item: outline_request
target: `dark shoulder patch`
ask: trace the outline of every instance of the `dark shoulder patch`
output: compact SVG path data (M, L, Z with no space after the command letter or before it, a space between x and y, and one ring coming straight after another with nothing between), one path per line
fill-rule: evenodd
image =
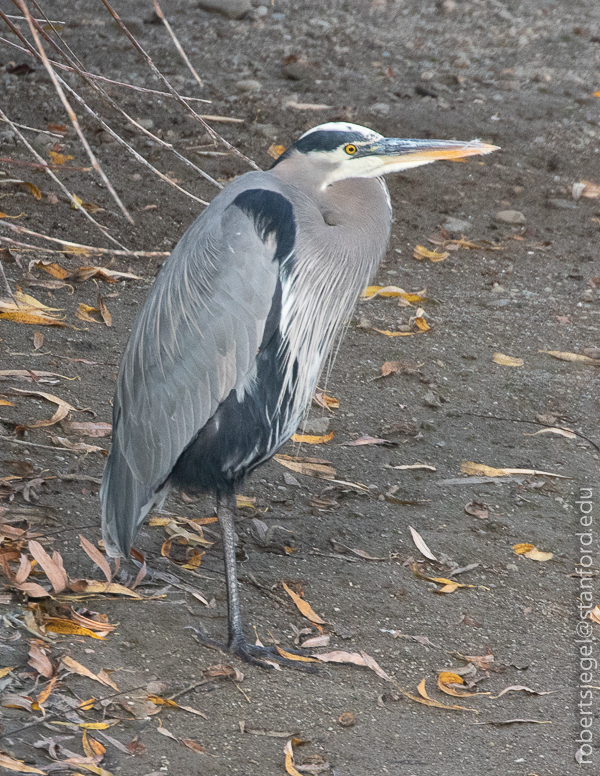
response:
M276 240L277 246L275 258L280 262L290 255L294 249L296 233L296 224L292 206L289 200L279 193L266 189L249 189L236 197L232 204L240 209L254 221L257 232L264 242L272 233Z

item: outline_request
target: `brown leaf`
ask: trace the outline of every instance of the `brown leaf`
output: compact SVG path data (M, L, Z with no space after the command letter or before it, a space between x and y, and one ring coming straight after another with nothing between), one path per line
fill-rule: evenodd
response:
M54 672L52 664L46 654L44 643L37 639L31 639L30 644L29 657L28 664L46 678L50 679Z
M330 411L339 408L340 404L338 399L327 395L323 392L317 389L313 397L313 401L318 405Z
M292 599L303 616L310 620L311 622L319 624L325 624L325 621L320 616L315 613L309 603L288 587L285 582L282 581L282 585L284 589Z
M414 250L413 254L413 258L420 260L429 258L433 262L439 262L444 260L450 255L447 251L439 252L437 250L431 251L427 249L421 245L417 245Z
M120 584L112 582L108 584L102 581L96 580L76 580L71 583L70 587L72 591L78 594L105 594L122 595L138 599L142 597L134 591Z
M38 396L58 405L58 408L50 420L41 420L27 425L27 428L34 428L47 427L55 424L66 418L71 411L77 411L69 403L49 393L12 388L10 392L28 396Z
M44 337L43 333L35 331L33 336L34 350L39 350L42 346L44 341Z
M523 692L529 695L538 696L549 694L557 691L536 691L529 688L525 686L519 685L513 685L503 689L497 696L491 696L491 699L497 699L501 697L505 694L509 692Z
M88 540L80 534L79 537L82 548L94 563L99 566L106 578L108 583L110 583L112 578L112 571L108 562L103 554Z
M56 594L60 593L66 589L69 583L68 577L64 568L60 554L55 551L51 559L40 543L36 541L30 541L28 545L31 554L43 569L51 583Z
M185 738L180 740L185 746L191 750L196 753L203 754L207 753L207 749L203 746L197 742L189 738Z
M336 474L335 470L328 462L324 462L320 459L313 459L305 457L296 457L281 454L274 456L274 460L293 471L318 478L329 480L334 479Z
M103 685L113 688L118 692L118 688L103 669L99 674L95 674L80 663L69 656L61 656L61 664L69 671L91 679Z
M465 513L470 515L479 519L487 519L489 515L489 511L488 506L484 503L473 500L467 503L464 508Z
M397 446L397 443L381 438L375 438L368 435L364 435L357 439L352 441L340 444L340 446L363 446L367 445L388 446Z
M356 723L356 719L355 715L351 712L345 712L340 715L338 719L338 723L343 727L354 727Z
M112 327L112 317L100 293L97 293L97 304L102 318L104 322L107 327Z

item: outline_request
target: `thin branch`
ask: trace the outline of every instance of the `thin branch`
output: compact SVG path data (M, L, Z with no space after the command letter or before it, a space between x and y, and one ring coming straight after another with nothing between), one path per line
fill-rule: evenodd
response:
M170 255L170 252L155 251L135 251L110 249L76 243L52 237L21 227L17 227L4 221L0 221L0 227L6 227L18 233L25 234L65 246L73 252L82 251L86 251L91 253L132 257L166 257ZM56 251L42 247L19 242L0 235L0 241L12 244L23 248L52 253L59 253L63 254L70 251L64 249Z
M130 253L122 244L108 233L105 228L90 215L85 209L80 206L75 197L57 177L44 160L31 145L20 131L0 108L0 118L4 118L10 127L29 151L38 161L42 166L44 170L54 181L66 195L76 208L98 228L106 238L114 243L127 253Z
M151 58L126 26L107 0L101 0L113 18L119 25L136 50L143 56L154 74L162 81L176 100L192 117L196 119L213 138L221 142L238 156L250 165L254 170L261 170L255 162L245 155L238 149L217 133L193 109L181 96L175 89L168 80L158 69Z
M85 71L86 77L112 85L158 96L170 99L174 99L173 95L169 93L114 80L101 75ZM0 37L0 42L10 46L29 56L34 56L28 49L22 47L10 40ZM76 69L53 60L49 60L52 66L67 72L75 73ZM212 104L212 100L194 97L186 96L182 98L187 101L200 102L208 104ZM6 15L6 19L13 18Z
M15 126L19 127L19 128L35 132L38 134L45 134L58 139L63 139L63 135L53 132L46 130L44 130L37 128L30 127L25 125L19 124L15 122Z
M124 111L110 96L103 88L89 79L85 71L80 68L68 55L58 47L56 43L42 31L42 34L50 45L52 45L59 55L67 59L73 66L70 70L83 78L91 88L95 91L141 133L146 135L163 147L173 153L176 157L189 166L218 188L223 189L222 185L203 170L177 151L169 144L143 127ZM207 205L207 202L197 197L181 187L158 170L152 165L106 124L101 117L90 108L80 95L61 78L57 76L58 80L74 99L94 118L98 121L103 128L142 164L147 167L167 183L201 204ZM32 49L34 56L39 60L39 55ZM20 36L26 46L31 45ZM0 18L5 16L0 9ZM56 33L65 46L62 37ZM15 34L20 35L19 31L15 29Z
M121 200L101 166L91 148L79 124L77 117L70 104L49 61L42 44L38 31L40 25L34 21L30 13L25 0L12 0L20 6L27 18L30 30L44 65L52 81L53 85L88 156L92 165L101 178L109 192L129 222L133 224L134 220Z
M179 41L171 27L171 26L164 14L157 0L153 0L154 7L157 15L160 18L172 39L175 46L184 62L201 88L203 88L202 80L192 65Z

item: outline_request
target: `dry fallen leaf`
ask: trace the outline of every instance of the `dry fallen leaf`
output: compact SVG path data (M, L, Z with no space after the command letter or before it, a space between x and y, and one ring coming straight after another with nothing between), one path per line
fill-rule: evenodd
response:
M427 298L424 295L427 289L414 293L408 293L403 289L396 286L380 286L374 285L366 288L361 295L361 299L373 299L379 296L386 298L398 298L402 300L403 306L427 302Z
M334 436L334 431L332 431L326 435L294 434L291 438L292 442L311 444L324 444L330 441Z
M185 738L180 740L185 746L191 750L196 753L203 754L207 753L206 748L195 741L189 738Z
M497 352L493 356L493 360L496 364L513 367L520 367L524 365L524 360L520 358L516 358Z
M65 635L79 635L100 640L104 640L104 636L84 626L80 625L73 621L60 618L50 617L44 620L45 631Z
M77 434L82 436L97 437L102 437L110 435L112 432L112 424L104 422L90 422L62 421L62 429L67 433Z
M71 411L76 412L77 410L65 401L54 395L44 392L26 390L24 389L12 388L10 392L20 394L20 395L41 397L50 402L58 405L58 408L50 420L41 420L27 425L28 428L37 428L50 426L55 424L66 418Z
M313 400L317 405L322 407L330 411L339 408L340 404L337 398L326 395L324 392L317 389L313 396Z
M291 739L286 742L284 749L285 761L285 769L289 776L303 776L294 766L293 747L293 743L292 743L294 739Z
M438 590L433 592L446 594L454 592L456 589L471 588L480 587L478 588L488 590L489 588L474 585L458 583L454 580L442 577L430 577L422 573L416 563L412 562L409 567L414 574L423 579L434 582L442 587Z
M448 251L438 252L437 250L431 251L421 245L417 245L414 250L413 254L413 258L420 260L429 258L433 262L439 262L444 260L450 255Z
M267 150L267 154L274 159L278 159L286 150L285 146L276 144L272 144Z
M513 546L513 551L518 555L522 555L527 558L541 562L549 561L553 557L553 553L547 552L542 552L536 548L533 544L527 543L520 543Z
M79 537L82 548L90 558L102 571L107 579L107 583L110 583L112 578L112 571L106 557L88 540L80 534Z
M280 454L274 456L274 460L293 471L303 474L323 479L330 480L334 478L336 474L335 470L328 462L321 459L305 457L297 457Z
M596 359L583 355L569 352L541 350L538 352L547 354L558 360L573 362L580 362L597 366L600 366L600 359Z
M20 773L39 774L45 775L46 772L34 767L29 766L22 761L16 760L4 753L0 753L0 767L7 769L5 770L15 771Z
M60 593L66 589L69 583L68 577L64 568L62 558L58 552L54 551L52 559L38 541L30 541L28 545L29 551L33 557L43 569L51 583L56 594Z
M533 433L524 433L525 436L535 436L548 433L562 436L569 439L576 439L576 434L569 430L564 428L558 427L547 427Z
M425 684L427 683L425 677L419 684L417 688L420 698L407 693L405 693L406 696L423 704L428 706L450 710L454 710L471 711L475 713L479 711L458 705L449 705L441 703L430 698L426 690Z
M303 616L310 620L312 622L318 624L325 624L325 621L320 616L315 613L310 604L287 586L285 582L282 581L282 585L284 589L292 599Z
M489 510L486 504L482 502L478 502L474 500L467 503L464 508L464 511L468 514L479 519L487 519L489 515Z
M600 625L600 606L596 605L588 614L588 618L594 622L595 622Z
M118 692L119 690L115 683L111 680L106 672L102 670L99 674L95 674L80 663L69 656L62 656L61 661L62 665L69 671L91 679L104 685L112 688Z
M529 695L540 696L550 694L556 691L536 691L529 688L525 686L519 685L513 685L503 689L497 696L491 696L491 699L497 699L501 697L505 694L509 692L517 692L522 691Z
M437 562L437 558L433 554L419 533L414 529L410 526L408 526L414 543L424 557Z
M456 697L471 697L491 694L488 692L481 693L461 692L457 691L452 685L458 685L465 686L465 681L461 676L453 672L443 671L438 674L437 684L439 689L446 694Z
M408 464L402 465L385 467L397 470L425 470L435 472L437 471L436 467L427 464L415 463L417 464L406 465Z
M352 441L340 444L340 446L366 446L370 445L381 446L397 446L397 443L392 442L389 440L381 438L375 438L368 435L364 435L357 439Z
M515 474L519 474L533 476L549 476L564 479L570 479L563 475L538 470L514 468L496 468L485 465L467 461L463 461L461 465L461 472L468 475L494 477L509 476Z

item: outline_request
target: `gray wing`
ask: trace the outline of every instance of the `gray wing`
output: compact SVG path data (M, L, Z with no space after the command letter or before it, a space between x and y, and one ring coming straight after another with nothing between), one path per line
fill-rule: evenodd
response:
M109 555L128 555L135 533L149 510L161 498L157 491L165 482L181 453L234 387L239 390L250 378L277 282L279 266L275 259L276 241L257 234L254 220L233 204L224 209L213 204L186 233L163 268L133 328L120 368L113 409L113 441L101 488L103 537Z

